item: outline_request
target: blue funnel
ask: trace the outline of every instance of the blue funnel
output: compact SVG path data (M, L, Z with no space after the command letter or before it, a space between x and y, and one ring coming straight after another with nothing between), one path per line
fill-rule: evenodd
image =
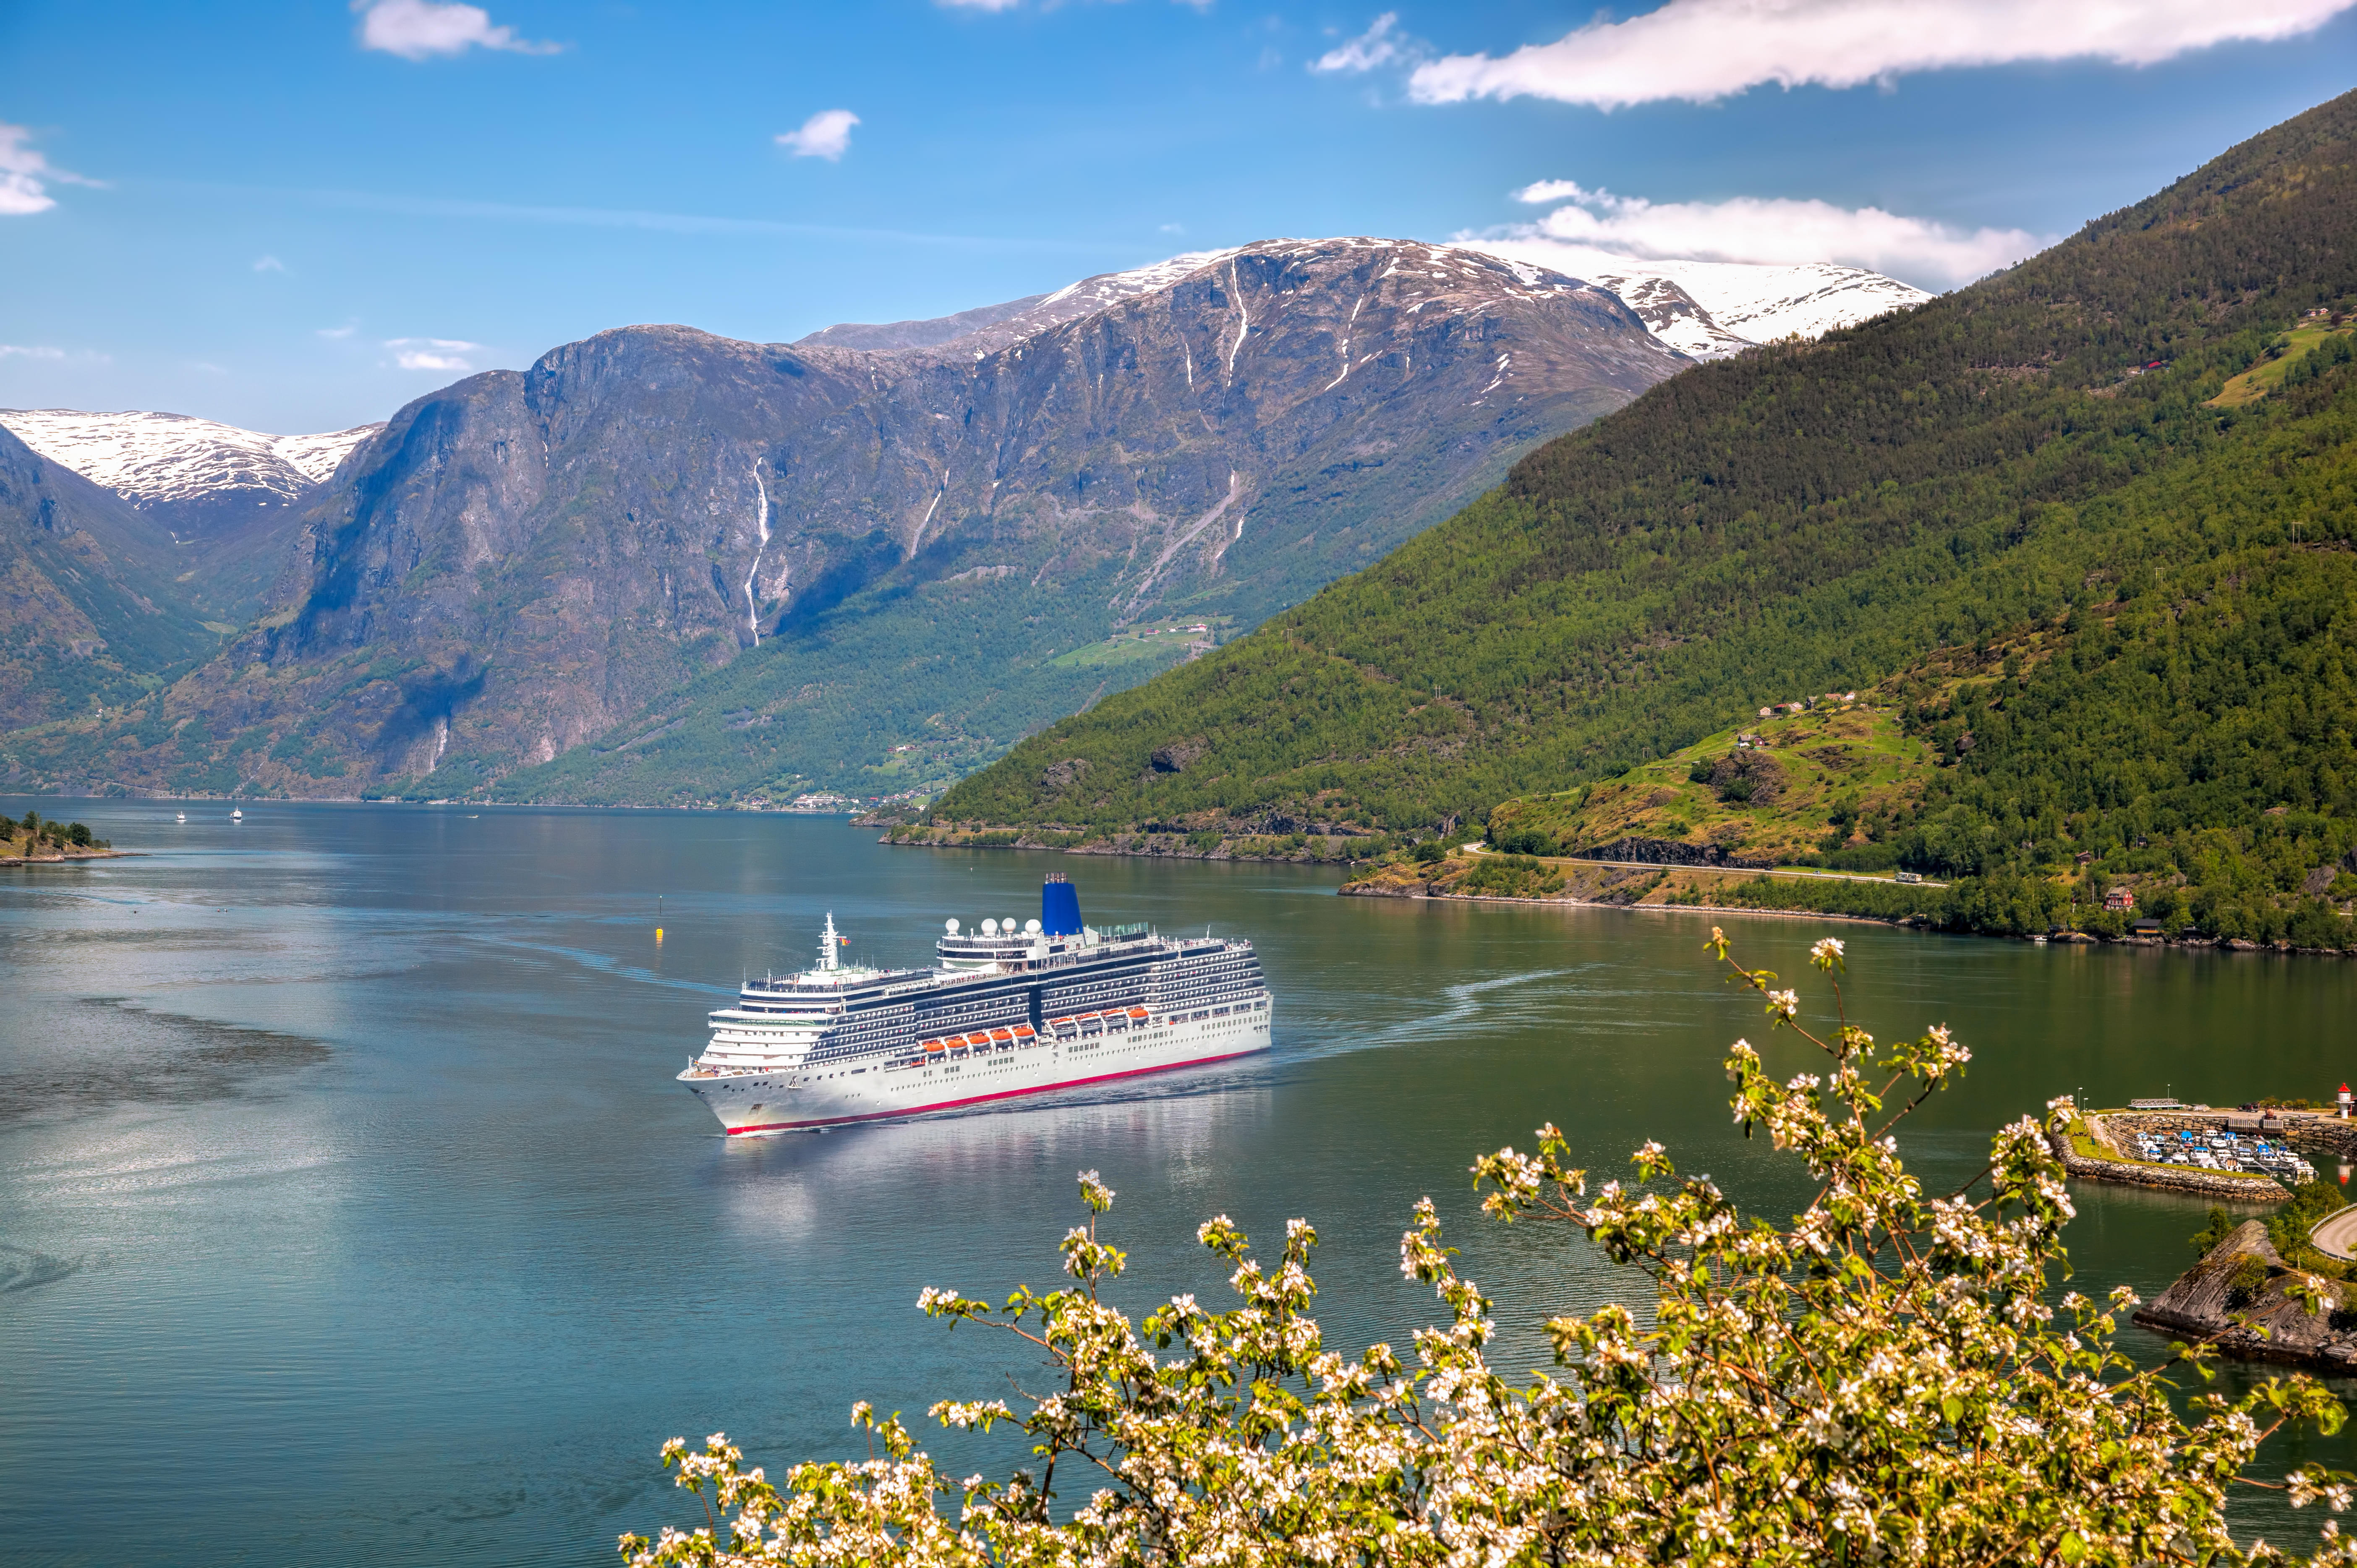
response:
M1045 880L1042 890L1041 920L1044 934L1050 938L1080 935L1083 931L1076 890L1061 874L1051 874Z

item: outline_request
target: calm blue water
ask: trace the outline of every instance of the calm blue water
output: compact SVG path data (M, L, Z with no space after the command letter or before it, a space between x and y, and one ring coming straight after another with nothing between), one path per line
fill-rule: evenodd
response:
M763 1461L851 1453L846 1408L861 1397L916 1417L937 1397L996 1393L1032 1364L997 1338L931 1324L912 1305L928 1283L988 1294L1052 1283L1078 1170L1099 1167L1120 1194L1110 1228L1133 1249L1130 1302L1226 1289L1191 1242L1199 1220L1224 1210L1264 1237L1299 1213L1319 1225L1321 1309L1332 1346L1399 1336L1436 1307L1396 1273L1396 1238L1415 1197L1431 1192L1509 1326L1505 1365L1544 1365L1536 1322L1625 1291L1573 1237L1477 1219L1465 1165L1551 1118L1602 1168L1650 1134L1750 1202L1787 1211L1806 1198L1794 1171L1727 1125L1721 1052L1761 1020L1702 960L1703 918L1341 900L1319 870L884 849L835 819L258 805L235 827L221 805L35 801L145 854L98 865L0 872L0 1539L26 1563L602 1563L618 1532L686 1518L653 1458L663 1438L725 1429ZM1078 1101L816 1136L729 1143L671 1076L701 1044L701 1016L748 972L800 966L829 909L864 958L920 961L942 915L1028 917L1043 869L1069 871L1092 920L1212 926L1257 938L1278 999L1277 1052L1262 1062ZM2311 960L2046 949L1850 926L1854 1004L1884 1036L1946 1019L1976 1048L1974 1074L1910 1138L1932 1180L1971 1176L1998 1123L2076 1087L2104 1101L2163 1089L2222 1102L2337 1086L2357 966ZM2073 1243L2080 1284L2158 1290L2183 1266L2202 1207L2146 1195L2086 1192ZM1818 923L1755 919L1732 926L1749 961L1797 973ZM1006 1466L1006 1451L943 1436L929 1444L958 1468ZM2280 1540L2299 1532L2261 1506L2246 1518Z

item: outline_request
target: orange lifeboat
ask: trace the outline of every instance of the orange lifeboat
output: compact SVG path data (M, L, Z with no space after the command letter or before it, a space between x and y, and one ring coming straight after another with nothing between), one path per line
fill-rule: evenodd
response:
M1141 1006L1134 1006L1128 1010L1129 1015L1133 1020L1141 1023L1146 1022L1150 1015L1147 1008Z
M1005 1028L994 1028L990 1033L990 1039L994 1042L1005 1044L1013 1042L1014 1036L1011 1030Z
M1026 1024L1014 1026L1012 1033L1018 1040L1028 1040L1036 1037L1037 1031L1030 1026Z
M941 1039L927 1039L922 1042L922 1049L929 1053L941 1053L946 1049L945 1043Z

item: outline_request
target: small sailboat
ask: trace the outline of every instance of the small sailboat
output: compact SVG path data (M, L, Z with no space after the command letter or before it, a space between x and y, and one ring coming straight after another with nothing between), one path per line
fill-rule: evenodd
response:
M242 821L242 809L233 809L231 814L231 821Z

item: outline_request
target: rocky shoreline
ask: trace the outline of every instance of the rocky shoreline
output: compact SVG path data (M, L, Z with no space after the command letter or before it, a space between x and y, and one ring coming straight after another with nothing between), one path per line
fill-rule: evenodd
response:
M127 857L137 853L113 849L91 850L70 848L58 853L29 855L0 855L0 866L25 866L69 864Z
M2325 1310L2314 1311L2288 1292L2296 1273L2286 1264L2269 1240L2264 1220L2244 1221L2157 1298L2136 1310L2132 1321L2149 1329L2210 1344L2222 1353L2238 1359L2285 1363L2330 1372L2357 1372L2357 1314L2328 1280Z

